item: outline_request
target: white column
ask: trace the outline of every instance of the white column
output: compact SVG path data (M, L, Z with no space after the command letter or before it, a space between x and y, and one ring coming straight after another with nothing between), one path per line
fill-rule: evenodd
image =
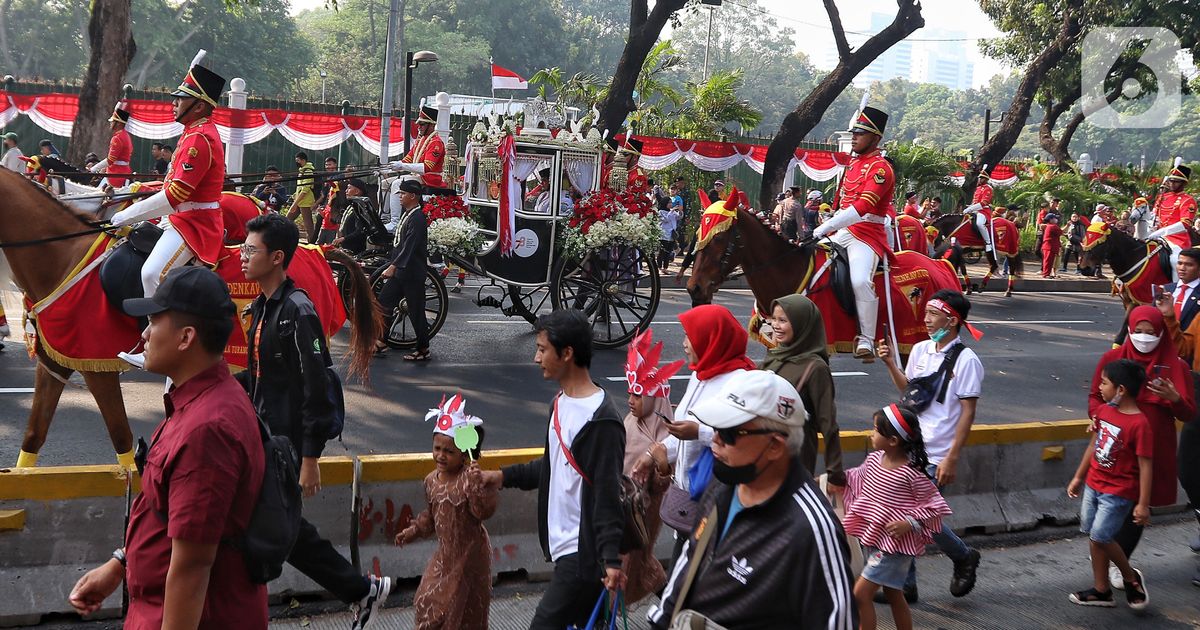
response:
M226 173L241 174L243 167L244 144L245 130L238 125L233 125L230 130L230 138L225 147ZM241 78L235 78L230 81L230 90L228 94L228 105L230 109L245 110L247 102L246 81Z
M450 132L450 122L451 112L450 97L448 93L444 92L438 92L434 98L435 105L438 111L438 117L435 130L444 142L448 140Z

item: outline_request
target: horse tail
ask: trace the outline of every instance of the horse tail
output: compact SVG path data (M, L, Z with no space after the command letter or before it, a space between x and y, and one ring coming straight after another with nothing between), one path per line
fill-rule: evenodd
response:
M383 327L382 309L377 300L367 278L358 262L341 249L331 248L325 251L326 259L340 264L345 268L350 285L351 298L347 305L351 328L351 333L348 354L348 375L355 376L365 383L369 381L369 369L376 342L382 335Z

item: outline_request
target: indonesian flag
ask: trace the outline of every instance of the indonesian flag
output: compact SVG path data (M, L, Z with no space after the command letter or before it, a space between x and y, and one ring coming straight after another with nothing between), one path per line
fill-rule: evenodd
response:
M492 82L492 90L500 89L521 90L528 89L528 81L516 73L493 63L491 64Z

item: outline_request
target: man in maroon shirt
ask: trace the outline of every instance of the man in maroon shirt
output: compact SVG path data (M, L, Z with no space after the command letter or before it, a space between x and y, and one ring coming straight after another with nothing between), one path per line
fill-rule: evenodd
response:
M71 605L82 614L93 613L125 580L130 596L125 629L206 628L216 630L267 629L266 585L251 583L241 551L223 541L240 538L248 524L262 483L265 464L258 423L247 395L231 375L223 357L236 309L224 281L204 267L181 267L170 272L151 298L126 300L123 307L131 316L149 316L149 325L143 333L146 370L168 376L174 384L164 397L166 417L156 430L148 450L140 439L137 458L142 488L132 505L125 547L114 551L112 560L82 576L70 594Z

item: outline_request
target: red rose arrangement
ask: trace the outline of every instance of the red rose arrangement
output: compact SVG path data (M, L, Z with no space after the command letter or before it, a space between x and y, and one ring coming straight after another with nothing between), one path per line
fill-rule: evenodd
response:
M426 214L427 224L431 224L435 221L440 219L455 218L472 219L470 210L460 195L436 195L424 203L423 209Z

